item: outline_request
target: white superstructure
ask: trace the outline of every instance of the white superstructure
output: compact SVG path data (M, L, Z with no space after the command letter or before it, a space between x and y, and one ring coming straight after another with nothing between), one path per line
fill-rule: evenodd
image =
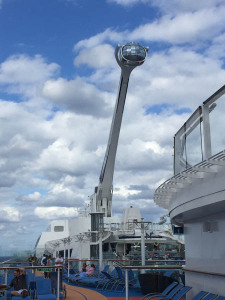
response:
M225 249L225 153L225 124L224 120L225 104L225 86L224 86L204 102L192 115L176 134L174 139L175 143L174 147L175 151L174 159L174 176L161 185L155 192L154 199L157 204L169 210L169 215L172 222L184 227L186 262L185 270L186 284L193 288L188 294L189 300L201 290L225 296L225 263L224 259Z

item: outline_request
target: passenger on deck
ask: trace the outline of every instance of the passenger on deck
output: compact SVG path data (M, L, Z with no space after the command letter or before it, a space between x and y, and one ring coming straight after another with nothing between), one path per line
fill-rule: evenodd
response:
M26 282L26 272L24 268L19 268L21 269L16 269L14 272L14 277L11 282L10 285L5 289L11 289L9 288L14 287L14 291L11 291L11 296L20 296L23 298L25 298L28 294Z
M78 280L85 277L93 275L95 271L95 265L93 264L91 264L91 267L86 266L86 271L83 271L82 272L75 275L76 278L77 276L76 280ZM83 266L82 269L83 270ZM84 267L84 264L83 265Z
M57 258L55 260L55 265L59 266L63 266L63 259L61 254L59 253Z
M88 271L87 270L87 264L85 263L83 263L81 271L81 273L84 272Z

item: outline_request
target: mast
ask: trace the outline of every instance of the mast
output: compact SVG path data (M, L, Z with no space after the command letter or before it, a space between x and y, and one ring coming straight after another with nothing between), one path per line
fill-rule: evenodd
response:
M95 189L95 193L91 197L91 211L94 213L101 213L105 217L111 217L112 209L112 202L113 184L112 186L113 179L115 160L118 142L122 119L125 103L129 80L130 75L133 69L138 66L143 64L145 60L148 51L148 47L143 47L138 44L132 42L127 44L123 46L117 45L115 52L115 57L117 62L121 69L121 74L117 98L114 111L108 142L106 151L99 179L99 185Z

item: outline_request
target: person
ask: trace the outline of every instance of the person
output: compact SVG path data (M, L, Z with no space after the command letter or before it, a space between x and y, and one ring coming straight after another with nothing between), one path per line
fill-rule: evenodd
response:
M20 296L23 298L25 298L28 294L28 292L26 282L26 272L24 268L19 268L14 271L14 277L9 285L9 286L6 287L6 289L10 289L12 286L14 289L14 291L11 291L11 296Z
M86 272L87 270L87 264L85 263L83 263L82 267L81 272Z
M78 280L85 277L93 275L95 271L95 265L93 264L92 263L90 267L86 266L86 271L82 271L82 272L75 275L76 278L77 276L76 280Z
M55 265L59 266L63 266L63 259L61 254L59 253L57 258L55 260Z
M37 260L38 261L36 256L34 253L34 256L32 258L32 266L38 265L37 264ZM35 273L36 271L35 267L32 271L32 273Z
M95 265L93 264L91 264L91 267L87 269L86 274L86 275L90 276L94 274L95 270Z
M52 266L53 264L52 260L52 256L50 255L48 255L47 258L47 266ZM50 278L50 272L44 272L44 277L46 278Z
M41 261L41 266L46 266L47 264L47 255L45 254L44 253Z
M36 265L38 260L35 254L32 258L32 264L35 265Z
M28 258L29 265L32 265L32 258L33 258L31 254Z
M62 266L63 268L63 261L64 261L62 257L61 253L59 253L57 258L55 260L55 265L58 266ZM62 267L60 270L60 287L62 284Z

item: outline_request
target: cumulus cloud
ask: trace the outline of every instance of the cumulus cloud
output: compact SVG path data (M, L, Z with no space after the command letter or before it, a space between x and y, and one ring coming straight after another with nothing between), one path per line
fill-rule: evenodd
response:
M109 3L115 3L119 5L126 6L131 6L135 4L147 4L147 5L159 8L162 12L167 13L175 13L189 11L193 11L200 10L203 8L210 8L215 6L219 6L225 2L222 0L201 0L197 1L193 0L185 1L187 0L169 0L171 1L163 0L159 0L161 1L155 0L108 0Z
M0 227L0 231L6 230L5 229L5 225L1 224Z
M219 7L219 6L224 4L224 0L201 0L197 1L193 0L185 1L187 0L170 0L172 1L163 0L159 1L155 0L150 0L147 2L163 11L161 12L168 13L176 13L190 11L195 11L200 10L206 8Z
M75 217L79 214L77 212L74 208L60 207L36 207L34 211L34 214L38 216L41 219L47 219L52 220L50 219L67 218Z
M19 212L16 208L11 206L1 205L0 208L0 221L3 222L18 222L20 221L20 217Z
M121 41L126 39L126 31L122 32L116 32L116 31L109 28L103 32L89 38L90 39L85 39L80 41L74 46L74 50L77 51L83 48L92 48L104 43L104 41L109 41L117 43L119 42L117 41Z
M114 65L114 49L111 45L107 44L103 44L90 48L81 50L78 56L77 55L74 61L75 66L79 66L79 65L84 63L90 66L90 67L99 68L108 68L113 65Z
M208 41L212 39L214 35L219 33L224 26L225 6L221 8L215 8L200 10L201 11L183 13L173 17L169 15L164 16L160 19L151 23L140 26L130 33L130 39L135 40L140 39L146 41L161 41L178 44L188 43L192 43L198 40L198 42L201 40ZM218 20L220 23L218 27Z
M26 55L13 55L8 58L5 62L1 63L0 68L0 88L5 89L9 93L16 94L20 94L28 96L31 96L38 92L44 82L49 78L53 77L58 74L59 70L59 66L55 63L48 64L41 55L35 55L34 57L30 57Z
M120 5L127 6L133 5L139 3L149 3L149 0L107 0L110 4L110 2L114 3L112 2L116 3Z
M2 94L0 101L0 144L0 186L1 200L0 221L7 223L0 226L5 238L13 236L18 244L17 236L32 236L33 243L51 220L77 216L77 207L81 206L93 192L98 180L109 134L120 74L120 69L117 65L114 56L114 46L118 43L134 40L150 46L148 57L144 64L133 71L130 79L116 159L114 178L113 213L119 215L125 207L131 205L140 207L144 218L156 222L166 211L153 203L153 192L161 183L173 175L173 136L194 109L211 94L224 84L224 22L225 10L220 0L190 1L175 0L167 1L144 1L114 0L120 5L148 4L157 7L158 18L150 22L142 22L132 29L107 28L95 35L77 42L74 48L74 64L76 77L66 78L60 72L60 66L53 62L49 62L41 56L13 55L0 64L0 90L10 94L11 99L7 102ZM222 123L222 115L214 119ZM18 226L21 217L25 223ZM218 143L219 135L213 138ZM26 237L22 242L26 243Z
M62 78L55 80L50 80L45 82L43 89L43 96L54 101L55 104L66 108L79 114L89 114L97 116L108 116L108 107L107 100L108 92L102 92L93 85L87 83L78 77L74 80L68 81Z
M105 43L106 41L119 43L124 43L124 41L139 41L141 40L147 42L163 42L179 45L188 43L191 44L198 42L199 46L201 46L200 42L204 43L209 42L218 34L222 33L225 23L225 5L214 6L208 5L207 6L203 6L198 10L188 11L183 10L179 13L174 15L168 13L163 15L155 21L141 25L131 31L125 31L117 32L112 29L107 29L103 32L84 40L79 41L73 48L77 50L94 47Z

